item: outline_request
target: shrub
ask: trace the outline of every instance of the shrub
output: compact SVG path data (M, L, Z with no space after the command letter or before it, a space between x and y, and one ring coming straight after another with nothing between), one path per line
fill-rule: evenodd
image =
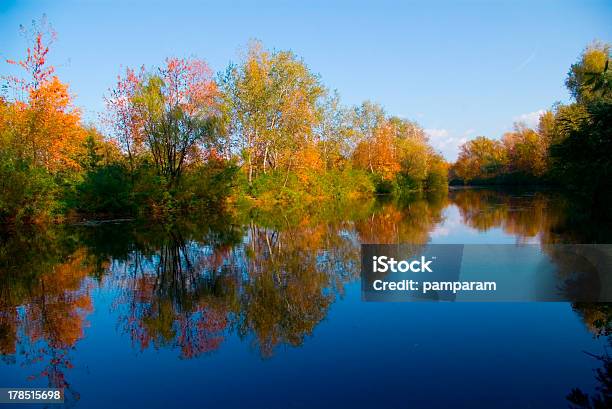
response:
M131 215L135 212L131 189L132 184L126 168L120 164L111 164L105 166L99 167L87 172L82 183L77 188L75 207L78 211L91 214Z
M0 152L0 222L5 223L22 222L26 223L37 222L53 217L57 208L56 196L58 189L54 179L45 169L31 165L29 162L10 157L6 152Z

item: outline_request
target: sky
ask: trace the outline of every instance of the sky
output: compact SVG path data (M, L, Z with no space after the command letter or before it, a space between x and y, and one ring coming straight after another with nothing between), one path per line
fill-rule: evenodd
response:
M576 61L584 47L595 39L612 42L612 1L406 1L402 2L280 1L271 2L199 1L24 1L0 0L0 60L22 58L27 44L20 34L19 24L27 25L44 14L59 36L49 56L61 80L68 82L87 121L95 123L104 109L104 96L124 67L157 66L168 56L203 58L215 72L224 70L229 62L239 60L241 52L251 39L259 39L268 49L291 50L302 57L312 71L319 74L327 88L338 90L345 104L352 105L368 100L380 103L389 114L416 121L427 130L432 145L450 160L455 160L460 144L479 135L498 138L519 120L534 126L540 113L557 102L565 103L571 100L563 84L570 65ZM0 75L12 73L14 68L1 61Z

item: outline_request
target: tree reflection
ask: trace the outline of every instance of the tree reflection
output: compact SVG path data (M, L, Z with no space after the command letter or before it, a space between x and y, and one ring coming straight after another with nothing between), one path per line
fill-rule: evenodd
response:
M372 209L370 217L357 221L355 225L361 243L392 244L404 243L419 244L426 244L429 240L429 235L436 225L442 221L442 211L447 205L446 196L433 196L426 198L418 198L403 202L392 201L382 202Z
M29 379L46 378L49 387L64 388L68 398L78 399L78 394L72 389L65 372L73 367L69 352L84 335L87 315L92 311L91 286L87 279L92 272L87 251L81 247L73 247L62 231L53 230L41 231L32 230L24 233L4 236L0 248L0 352L6 362L15 362L16 353L22 354L25 363L41 369Z
M588 230L571 228L573 222L564 202L544 193L507 195L501 192L460 190L443 197L424 197L401 201L384 200L357 202L340 206L322 204L318 208L254 210L231 214L200 215L168 225L147 225L131 224L65 228L27 235L3 237L0 248L0 349L6 362L15 362L23 349L26 363L37 369L35 377L45 377L51 386L72 388L65 375L72 365L70 352L84 336L87 316L92 310L91 288L98 286L118 295L113 303L120 325L138 349L159 348L176 349L181 358L188 359L217 351L231 332L251 342L263 357L269 357L282 345L301 346L326 316L335 299L343 296L346 284L359 278L360 243L408 243L420 246L429 242L431 232L443 219L443 211L449 201L458 207L465 223L479 230L500 228L522 240L537 238L546 247L547 243L566 243L589 239ZM582 304L576 308L589 328L609 328L609 314L591 305ZM549 251L553 260L570 268L572 264Z
M574 198L567 197L555 192L547 191L536 192L519 189L511 190L479 189L454 189L449 192L449 200L459 209L463 223L479 231L487 231L493 228L500 228L509 235L516 236L519 242L523 242L531 238L535 238L542 244L578 243L582 244L591 243L608 243L612 234L612 226L607 222L582 209L579 202Z
M333 230L324 225L310 226L304 225L282 231L273 231L252 224L249 229L246 265L246 275L241 300L241 311L238 325L239 333L244 337L252 334L257 345L264 356L270 356L277 344L286 343L294 346L301 345L304 339L325 316L334 296L332 288L335 283L333 266L343 262L335 259L337 253L333 250L326 253L324 262L318 263L327 243L341 241Z
M164 347L178 347L182 358L190 358L219 349L230 323L230 315L236 313L238 306L237 297L239 278L233 265L229 262L233 247L241 239L241 232L228 223L226 231L215 230L213 226L203 222L202 227L195 230L176 225L160 230L156 229L136 234L139 240L134 251L129 248L126 255L114 263L111 269L111 285L117 285L122 291L116 305L120 312L120 319L124 328L142 350L152 345L157 348Z
M520 242L542 234L549 235L553 228L560 223L560 219L563 213L558 204L561 199L558 195L542 192L526 192L522 191L512 192L489 189L458 189L450 192L449 197L452 203L458 207L463 221L467 225L479 231L485 231L495 228L500 228L506 233L517 237Z
M606 409L612 407L612 358L607 350L602 354L587 354L600 362L600 367L595 370L595 378L597 382L594 393L589 394L578 388L574 388L566 397L571 409ZM611 304L603 303L598 304L592 303L576 303L573 307L585 323L587 327L596 337L605 336L607 339L609 347L612 347L612 325Z
M141 349L167 347L179 347L182 358L189 358L218 349L227 333L233 329L243 338L250 339L263 356L270 356L279 344L300 346L327 313L336 296L342 296L345 283L357 278L359 270L359 245L361 241L376 240L387 242L406 241L426 243L429 233L441 219L444 198L433 201L420 200L405 203L399 207L392 203L363 202L337 209L330 208L259 211L247 219L237 220L231 215L216 218L210 222L186 223L169 227L137 229L129 234L133 239L125 249L114 249L109 270L109 284L121 288L121 296L115 304L121 315L122 326Z

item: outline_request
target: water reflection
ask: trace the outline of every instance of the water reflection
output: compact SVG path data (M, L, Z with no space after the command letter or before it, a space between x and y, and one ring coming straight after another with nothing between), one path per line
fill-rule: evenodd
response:
M330 204L308 209L242 211L231 214L203 215L168 226L132 224L58 227L50 230L4 235L0 244L0 352L6 365L25 365L32 368L32 380L44 377L49 386L71 389L69 372L92 311L92 291L96 289L114 297L112 313L120 331L128 335L135 349L163 348L175 350L179 358L188 359L218 351L232 334L250 344L264 358L273 356L278 346L301 346L326 316L335 300L343 297L345 284L358 279L360 243L403 243L424 244L430 241L434 230L448 220L446 209L457 208L461 224L484 234L492 229L500 229L520 242L535 241L541 244L604 242L606 228L594 222L586 222L581 214L573 212L571 201L551 192L508 192L468 189L451 191L449 195L415 198L403 201L373 200L340 205ZM575 309L589 328L609 331L609 309L590 305L576 305Z
M93 309L90 292L93 285L88 278L94 272L89 266L89 253L84 247L77 247L70 237L58 235L48 231L37 232L2 238L0 250L0 351L5 362L15 364L17 353L21 356L22 364L37 367L36 371L31 373L28 379L46 378L48 385L65 389L66 393L78 397L68 381L65 372L72 368L70 351L84 335L88 315Z
M510 190L480 189L454 189L449 192L450 202L458 207L463 223L481 232L486 232L493 228L501 228L506 234L516 237L519 242L525 242L534 238L541 244L565 243L612 243L612 227L580 208L579 202L554 191L541 191L537 192L521 189Z
M521 241L537 236L550 234L552 227L560 223L560 218L563 214L561 201L565 200L561 196L550 193L537 192L533 193L518 192L511 194L507 192L488 189L458 189L450 192L451 201L460 209L463 222L467 225L482 232L495 228L502 228L505 233L516 237Z
M590 393L584 391L578 387L573 388L566 397L571 409L604 409L612 406L612 355L611 357L608 349L603 352L595 354L585 351L585 353L600 363L599 367L595 369L595 374L596 386L594 392ZM577 312L595 337L606 337L609 347L612 348L612 315L611 311L612 305L608 304L590 304L578 303L573 306L575 311Z

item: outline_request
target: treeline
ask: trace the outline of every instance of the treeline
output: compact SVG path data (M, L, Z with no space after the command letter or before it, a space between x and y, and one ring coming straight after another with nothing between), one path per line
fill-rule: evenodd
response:
M479 137L467 142L461 147L458 159L452 166L450 172L451 183L472 184L551 184L563 187L580 194L586 200L593 204L602 204L611 198L612 186L612 74L610 67L611 45L596 42L586 48L576 63L571 66L565 83L575 102L567 105L558 104L541 115L537 129L532 129L522 124L516 124L514 131L504 134L501 140Z
M432 149L421 127L414 122L387 115L381 106L370 102L354 107L343 106L337 93L330 91L299 57L288 51L268 51L259 43L252 43L237 64L230 64L224 72L214 75L203 60L169 58L158 68L128 69L118 77L116 85L105 95L106 109L99 128L85 126L66 84L60 81L48 63L49 46L55 41L55 34L44 20L25 32L33 40L23 60L6 62L22 69L24 76L4 76L0 107L0 222L48 220L69 215L130 216L139 214L162 215L221 205L230 200L260 204L284 202L300 203L326 198L340 198L378 193L397 193L437 189L447 184L447 166L443 158Z

